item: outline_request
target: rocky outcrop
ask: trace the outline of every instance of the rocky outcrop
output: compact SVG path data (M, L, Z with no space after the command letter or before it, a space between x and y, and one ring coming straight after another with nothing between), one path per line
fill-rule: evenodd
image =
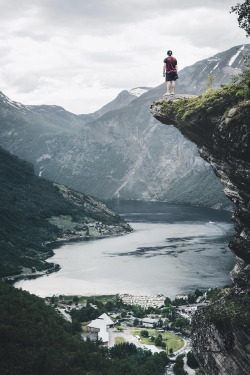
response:
M153 104L151 111L155 118L167 125L173 125L179 129L182 134L197 145L199 153L204 159L210 163L217 176L219 176L225 186L224 192L235 204L237 209L233 217L235 224L235 234L229 246L236 256L237 264L232 274L235 286L240 289L250 288L250 204L249 200L250 196L250 124L249 120L250 112L250 101L240 101L240 97L236 96L236 87L232 86L230 89L226 88L213 92L208 93L200 97L193 97L189 100L189 96L179 95L177 97L167 96Z
M201 364L207 375L249 375L249 364L250 346L249 342L250 338L249 331L236 327L232 327L227 320L222 324L205 324L204 319L204 310L195 314L192 323L194 331L192 338L192 343L196 358L200 364Z
M224 193L233 201L237 208L233 216L235 227L235 233L229 245L236 258L236 265L231 273L233 288L229 291L223 293L215 304L196 315L193 322L194 330L193 344L197 359L208 375L246 375L250 373L250 329L249 314L250 270L250 120L250 100L244 100L237 85L223 86L219 91L209 90L200 97L189 98L185 95L171 96L165 97L153 103L150 110L154 117L164 124L173 125L187 138L195 143L202 158L209 162L216 174L221 180L225 186Z

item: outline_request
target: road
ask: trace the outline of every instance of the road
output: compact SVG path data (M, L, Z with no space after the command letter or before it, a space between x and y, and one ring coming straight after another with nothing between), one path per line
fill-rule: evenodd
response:
M57 309L62 315L66 320L72 323L72 319L69 313L66 312L65 309L61 308L57 308Z
M120 337L124 338L126 342L132 343L136 345L138 347L144 349L148 349L152 351L153 353L157 352L161 352L163 350L158 349L155 345L147 345L143 344L134 336L133 335L129 329L124 329L124 331L122 332L115 332L117 331L111 328L112 329L109 329L110 337L109 342L109 346L111 347L115 345L115 339L116 337Z
M186 337L182 337L185 343L183 347L178 351L174 353L176 357L177 356L181 354L185 354L184 361L184 369L188 374L189 375L195 375L195 370L192 369L187 365L186 360L187 362L187 358L186 354L190 351L192 350L190 339ZM167 368L165 374L168 375L174 375L173 368L174 364L171 364L169 368Z
M122 332L117 332L115 328L110 328L109 331L110 335L109 336L109 347L111 347L115 345L115 338L118 337L122 337L127 342L135 344L138 347L144 349L148 349L152 351L152 353L158 352L162 351L159 349L154 345L146 345L142 344L135 336L134 337L130 330L125 328ZM192 351L191 343L189 338L185 338L185 340L182 336L183 341L184 339L184 344L183 348L174 353L175 355L176 356L181 354L185 354L184 363L184 369L188 374L189 375L195 375L195 370L192 370L189 366L188 367L186 362L187 358L186 355L191 349ZM166 375L172 375L174 374L173 369L173 365L175 364L171 364L170 367L166 368Z

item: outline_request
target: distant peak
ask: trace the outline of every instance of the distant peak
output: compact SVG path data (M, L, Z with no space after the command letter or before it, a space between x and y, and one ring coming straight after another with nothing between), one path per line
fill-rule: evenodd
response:
M18 102L14 101L13 101L7 96L0 91L0 98L1 104L5 104L4 105L13 107L19 110L19 109L24 108L24 105Z
M152 88L148 87L136 87L138 88L134 88L129 91L128 90L129 94L136 96L137 97L138 97L147 92Z

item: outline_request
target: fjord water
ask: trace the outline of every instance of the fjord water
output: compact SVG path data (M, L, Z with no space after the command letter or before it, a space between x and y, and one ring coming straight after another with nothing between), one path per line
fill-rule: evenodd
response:
M155 202L118 201L109 203L133 226L134 232L123 236L71 243L63 245L55 250L55 255L48 260L61 266L61 271L36 279L19 281L15 286L41 296L61 295L91 295L124 293L150 295L163 294L172 298L177 294L190 292L198 288L220 287L230 283L230 273L235 263L234 257L228 248L228 244L233 232L233 225L231 221L231 213L222 211L183 205L177 205Z

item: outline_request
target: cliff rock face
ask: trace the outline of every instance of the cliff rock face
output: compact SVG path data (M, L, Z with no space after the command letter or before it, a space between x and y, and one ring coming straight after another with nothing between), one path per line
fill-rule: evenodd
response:
M245 303L250 291L250 142L250 101L244 100L238 93L239 89L237 85L223 86L219 91L209 90L200 97L189 98L185 95L166 96L152 104L151 111L155 118L167 125L174 125L187 138L196 144L201 157L210 163L215 173L225 185L224 192L234 203L237 209L233 216L233 220L235 224L235 234L229 245L236 257L236 265L231 274L233 282L233 287L230 291L226 291L216 304L196 315L193 322L194 326L193 347L200 364L208 375L246 375L250 373L250 352L249 307Z

